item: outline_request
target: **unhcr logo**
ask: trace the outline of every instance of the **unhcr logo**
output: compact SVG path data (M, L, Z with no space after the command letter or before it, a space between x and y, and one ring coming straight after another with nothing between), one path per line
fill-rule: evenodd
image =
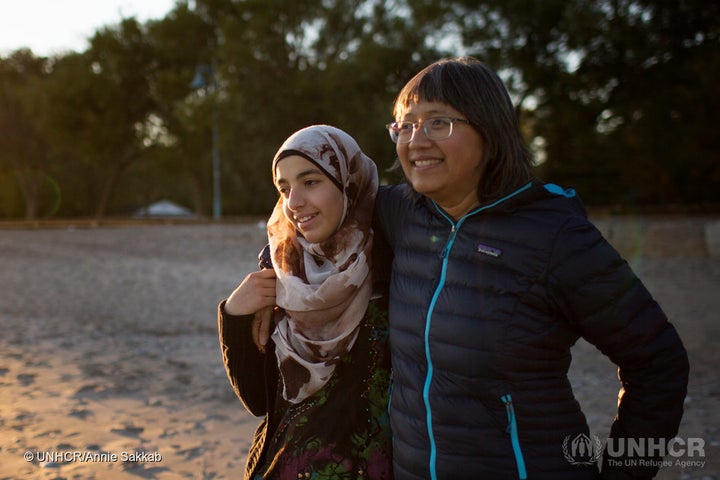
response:
M587 435L583 433L574 436L570 435L565 437L562 446L564 457L570 463L576 465L592 465L596 464L602 455L603 447L602 443L598 437L593 434L592 439Z
M667 440L663 438L609 438L604 446L598 437L582 433L574 436L570 435L565 437L562 446L563 455L568 462L575 465L592 465L597 464L603 453L603 446L606 450L608 466L613 467L654 467L658 468L673 466L684 468L696 467L705 468L705 439L694 437L684 439L677 437ZM672 458L665 459L666 455Z

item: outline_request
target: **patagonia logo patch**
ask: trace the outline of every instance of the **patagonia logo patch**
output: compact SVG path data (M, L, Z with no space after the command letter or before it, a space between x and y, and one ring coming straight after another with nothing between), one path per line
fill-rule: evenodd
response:
M502 250L489 246L482 244L478 244L477 249L478 252L487 255L491 256L496 258L501 256L502 254Z

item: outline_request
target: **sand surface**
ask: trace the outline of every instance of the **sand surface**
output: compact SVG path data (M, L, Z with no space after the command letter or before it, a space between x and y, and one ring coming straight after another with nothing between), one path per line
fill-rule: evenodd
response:
M214 479L241 478L247 450L258 419L247 414L232 392L221 363L216 330L216 306L256 264L256 254L264 242L264 231L254 222L240 223L159 225L119 225L99 227L0 228L0 479ZM610 240L622 251L677 326L689 352L692 368L690 386L680 438L702 438L705 443L705 466L686 468L676 465L662 470L659 479L720 479L720 343L720 258L711 256L702 240L704 220L677 220L670 222L604 218L597 222ZM615 410L618 385L615 367L591 346L581 341L575 348L571 377L594 434L605 439Z

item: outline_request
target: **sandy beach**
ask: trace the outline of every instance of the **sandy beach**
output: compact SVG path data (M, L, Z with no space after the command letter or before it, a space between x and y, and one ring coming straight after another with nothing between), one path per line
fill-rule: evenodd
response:
M255 221L219 223L72 225L0 228L0 479L241 479L248 446L259 420L246 413L229 386L221 361L216 328L216 307L257 263L256 254L265 243L264 230ZM691 378L684 419L678 437L703 439L705 456L671 458L673 465L660 471L657 479L720 479L720 301L720 259L709 246L706 225L718 223L720 218L659 218L601 217L595 222L630 262L677 327L690 354ZM582 341L574 347L571 377L594 434L605 440L616 406L618 385L616 368L592 346ZM682 464L678 461L704 461L702 466Z

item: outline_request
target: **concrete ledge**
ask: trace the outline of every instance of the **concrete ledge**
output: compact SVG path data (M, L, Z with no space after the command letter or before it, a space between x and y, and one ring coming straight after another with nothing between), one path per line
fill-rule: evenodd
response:
M682 216L660 216L647 215L643 216L603 216L591 219L611 244L626 258L641 257L720 257L720 217Z
M720 215L616 215L590 212L590 219L598 228L609 242L626 258L645 257L701 257L720 258ZM189 225L218 223L202 218L185 220L161 219L138 219L111 217L100 221L89 219L43 220L33 221L0 221L0 230L10 229L87 228L122 227L133 225ZM265 218L245 216L222 219L222 223L242 224L249 223L256 224Z
M711 257L720 257L720 220L716 220L707 223L705 227L705 241L707 246L708 252Z

